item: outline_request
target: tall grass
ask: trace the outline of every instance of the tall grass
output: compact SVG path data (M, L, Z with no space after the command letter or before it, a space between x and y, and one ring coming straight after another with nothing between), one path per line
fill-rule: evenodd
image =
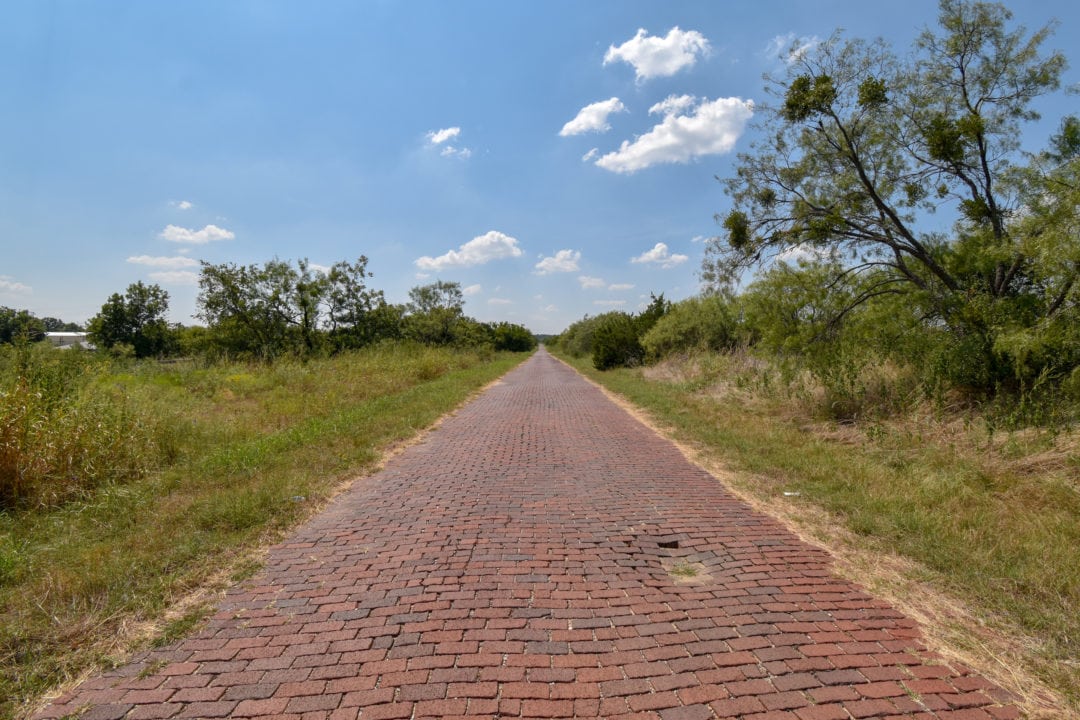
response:
M792 378L769 362L748 354L722 355L707 353L649 368L596 373L586 361L563 358L593 379L647 410L679 439L733 470L736 487L766 505L792 507L806 530L834 544L852 542L860 551L904 558L910 565L912 587L927 586L961 601L982 622L1013 639L1016 665L1061 692L1074 713L1080 714L1080 475L1080 436L1076 432L1027 430L1009 433L994 431L994 424L973 411L947 412L932 404L903 399L903 412L876 413L879 402L893 407L898 401L888 388L903 387L884 367L864 376L867 392L841 395L849 404L839 416L829 412L830 388ZM980 639L956 637L978 655ZM859 580L872 580L872 570Z
M99 363L91 358L41 357L22 367L22 376L46 373L41 363L57 363L52 375L64 379L66 389L50 414L37 409L40 425L76 418L92 417L83 407L101 408L82 436L137 430L125 437L138 452L138 472L99 473L75 493L35 492L36 501L15 503L0 511L0 718L25 714L39 695L91 666L111 663L135 642L128 628L160 618L167 606L235 566L248 567L247 552L315 512L342 482L374 467L388 447L411 437L525 357L479 350L455 350L406 345L386 345L308 362L280 361L270 366L133 363ZM39 476L43 487L60 475L51 470ZM40 387L40 381L29 378L26 387ZM127 425L107 424L115 415ZM181 625L189 628L194 616L186 616Z

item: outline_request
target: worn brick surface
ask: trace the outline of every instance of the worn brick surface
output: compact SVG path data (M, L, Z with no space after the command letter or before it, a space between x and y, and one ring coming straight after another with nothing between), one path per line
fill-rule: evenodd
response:
M735 499L713 478L604 397L602 393L542 351L374 475L358 481L325 511L269 552L264 572L233 589L202 632L169 648L150 652L62 697L36 717L84 713L83 718L275 717L313 720L430 717L611 717L706 718L1015 717L1000 690L965 668L952 667L924 649L914 623L883 602L830 574L828 556ZM704 570L688 582L668 573L683 562Z

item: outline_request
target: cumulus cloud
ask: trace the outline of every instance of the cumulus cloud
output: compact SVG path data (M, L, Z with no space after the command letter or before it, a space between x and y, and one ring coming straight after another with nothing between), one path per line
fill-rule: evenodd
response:
M594 300L594 305L606 307L620 307L626 305L626 300Z
M583 107L578 113L576 117L566 123L558 134L565 137L582 134L588 132L605 132L611 128L607 118L613 113L627 111L625 106L616 96L607 100L596 102Z
M621 291L633 289L635 286L634 284L624 283L614 283L610 285L609 284L608 289L612 291Z
M197 285L200 276L197 272L178 270L172 271L162 271L150 273L150 278L156 281L173 285Z
M438 272L450 267L469 267L484 264L494 260L521 256L523 252L518 245L518 240L494 229L482 235L474 238L468 242L438 257L423 256L415 260L414 264L422 270L428 270Z
M185 200L180 200L178 201L170 201L171 206L180 210L188 210L194 207L194 205L192 202Z
M545 275L558 272L574 272L579 270L578 262L581 257L581 252L567 249L557 251L554 256L544 257L535 266L538 275Z
M125 261L131 264L170 269L176 269L194 267L199 266L199 261L193 258L178 256L168 257L141 255L128 257Z
M461 127L450 127L437 130L429 131L426 135L430 147L437 147L441 146L440 156L449 158L468 159L472 154L472 149L465 147L460 147L447 143L460 137L461 131Z
M818 36L801 37L792 32L782 35L778 35L771 39L763 51L764 55L770 60L778 58L789 65L795 63L822 42Z
M333 267L327 266L316 263L312 263L308 262L308 268L313 271L321 273L324 275L328 275Z
M0 275L0 292L11 294L28 294L32 292L32 288L26 284L16 281L10 276L4 275Z
M631 262L642 264L654 264L666 269L672 268L688 260L688 256L681 254L672 254L665 243L659 242L652 249L636 257L631 258Z
M595 165L616 173L632 173L657 164L672 163L684 163L703 156L726 153L731 151L753 113L753 102L734 97L699 101L689 96L673 96L653 106L650 112L664 114L663 121L648 132L631 141L624 141L618 150L604 155L596 161Z
M707 56L710 51L709 41L698 31L683 31L676 26L671 29L665 37L649 36L645 29L639 29L634 37L618 46L610 46L604 58L604 65L619 61L625 62L633 66L639 82L656 77L672 76L684 68L694 66L699 56Z
M832 259L833 255L831 249L815 247L807 244L800 244L786 249L775 256L774 261L792 264L798 264L801 262L817 262Z
M585 276L584 275L577 278L583 290L584 289L606 288L607 284L603 279L595 277Z
M207 225L199 231L170 224L160 234L161 238L168 241L184 244L205 244L215 241L231 240L235 238L235 233L212 224Z
M428 132L427 137L431 145L439 145L460 136L461 131L460 127L452 127Z
M462 293L465 297L476 295L482 292L482 286L479 284L474 284L466 287L462 289Z

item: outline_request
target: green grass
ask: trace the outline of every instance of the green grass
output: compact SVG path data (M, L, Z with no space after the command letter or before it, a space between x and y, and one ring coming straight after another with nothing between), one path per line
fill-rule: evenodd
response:
M251 551L314 513L343 481L371 470L389 447L412 437L526 357L478 351L385 345L328 359L259 366L131 365L83 378L88 387L111 392L152 438L140 448L150 470L81 489L76 499L50 507L32 505L0 512L0 718L24 714L36 698L95 664L108 664L131 644L123 629L145 620L160 620L169 604L205 585L216 575L235 580L253 571ZM196 608L165 624L157 642L182 636L197 624L202 613Z
M561 356L582 373L649 412L678 439L734 470L736 487L765 503L796 500L825 511L826 521L815 530L825 532L835 522L853 535L855 544L869 552L895 554L913 561L916 578L959 600L982 620L1006 633L1017 632L1031 641L1023 656L1024 669L1061 693L1074 712L1080 710L1080 497L1076 445L1052 455L1053 462L1032 462L1053 440L1015 436L1004 443L991 443L974 431L956 436L937 432L933 423L839 427L799 412L796 401L736 377L739 369L715 356L699 361L713 366L710 372L645 372L639 368L597 372L588 361Z

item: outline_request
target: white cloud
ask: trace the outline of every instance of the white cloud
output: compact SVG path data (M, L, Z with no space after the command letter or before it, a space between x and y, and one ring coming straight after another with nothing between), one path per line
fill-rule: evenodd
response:
M604 58L604 65L618 61L629 63L635 68L636 77L639 82L656 77L665 77L673 75L684 68L693 66L699 56L706 56L710 51L709 41L698 31L682 31L676 26L671 29L665 37L649 36L645 29L639 29L634 37L619 46L610 46Z
M776 35L766 46L763 52L766 57L771 60L778 58L789 65L796 63L809 52L822 42L818 36L801 37L792 32L783 35Z
M324 275L328 275L333 267L327 266L316 263L312 263L308 262L308 268L313 271L321 273Z
M171 206L180 210L188 210L194 207L194 205L192 202L185 200L180 200L178 201L169 201Z
M688 255L670 253L668 246L664 243L660 242L655 245L652 249L639 256L632 258L630 262L642 264L657 264L666 269L672 268L688 260Z
M418 272L413 276L418 280L424 280L430 278L432 274L422 272Z
M457 139L461 133L461 127L450 127L438 130L429 131L426 135L430 147L437 147L449 141ZM447 144L440 151L440 156L451 158L468 159L472 154L472 149L465 147L459 147L455 145Z
M170 224L160 234L161 238L168 241L185 244L204 244L214 241L231 240L235 238L235 233L212 224L207 225L200 230L194 230Z
M582 162L588 162L598 156L599 152L598 148L592 148L586 153L582 157Z
M595 165L616 173L631 173L661 163L684 163L702 156L731 152L753 113L753 102L735 98L720 98L713 101L703 100L688 114L678 114L683 110L690 109L684 100L687 96L673 97L653 106L652 111L665 113L663 121L648 132L635 138L633 142L623 141L619 150L606 154L596 161Z
M671 95L662 101L653 105L649 109L649 114L660 114L666 116L680 113L693 106L696 100L696 96L683 94L679 96Z
M806 244L800 244L789 248L779 253L775 256L774 260L778 262L797 264L802 261L811 262L816 262L828 260L832 257L832 253L829 249L816 247Z
M499 259L522 256L523 252L518 245L517 239L492 229L483 235L474 238L468 242L438 257L422 256L413 263L422 270L441 271L449 267L469 267L482 264Z
M490 298L487 302L491 305L510 305L514 304L512 300L501 298Z
M468 159L473 154L470 148L458 148L454 146L446 146L440 153L441 156L446 157L456 157L462 159Z
M479 284L474 284L466 287L462 289L462 293L465 297L476 295L482 292L482 286Z
M570 136L582 134L588 132L605 132L611 128L607 117L613 113L627 111L625 106L616 96L607 100L596 102L583 107L574 118L565 124L559 133L560 136Z
M707 236L701 235L696 235L691 240L692 243L704 243L710 240L711 238Z
M461 131L460 127L451 127L447 128L428 132L426 136L432 145L438 145L455 138L459 136Z
M635 286L634 284L624 283L615 283L608 286L608 289L612 291L621 291L633 289Z
M149 273L150 278L157 281L173 285L197 285L200 276L197 272L178 270L172 271L162 271Z
M173 269L196 267L199 265L199 261L193 258L185 257L156 257L145 255L127 257L126 262L133 264L154 267Z
M0 293L19 294L28 294L32 293L32 288L26 284L16 281L10 276L0 275Z
M567 249L557 251L555 255L541 259L535 266L538 275L544 275L559 272L574 272L579 270L578 262L581 257L581 252Z
M540 309L545 312L549 313L558 311L558 307L553 304L550 304Z
M608 307L620 307L626 305L626 300L596 300L593 305Z
M583 289L589 289L604 288L608 285L603 279L594 277L586 276L582 275L577 278Z

